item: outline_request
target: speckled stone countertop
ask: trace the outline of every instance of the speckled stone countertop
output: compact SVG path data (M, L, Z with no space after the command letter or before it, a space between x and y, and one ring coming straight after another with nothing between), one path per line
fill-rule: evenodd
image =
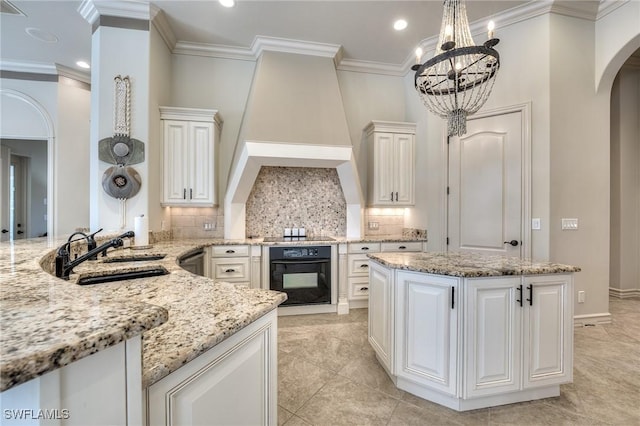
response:
M422 253L390 253L368 254L368 257L388 267L397 269L434 274L468 278L513 275L555 274L560 273L579 272L580 268L575 266L546 262L539 262L524 260L517 258L488 255L464 253L438 253L424 252Z
M40 264L41 257L47 256L67 239L43 238L0 244L0 344L0 390L5 390L142 333L143 337L143 387L151 385L273 309L287 299L285 294L268 290L252 289L193 275L178 266L176 259L196 249L215 244L245 244L249 241L186 240L158 243L146 250L121 249L109 252L109 257L149 254L165 254L165 259L124 264L120 263L86 262L76 268L68 281L61 280L44 271ZM170 274L162 276L84 286L74 283L80 276L110 269L127 269L145 268L151 265L164 267Z

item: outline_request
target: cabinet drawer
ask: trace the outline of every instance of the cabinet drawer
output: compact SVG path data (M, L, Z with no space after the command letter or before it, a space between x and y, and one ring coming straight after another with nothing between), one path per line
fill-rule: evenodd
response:
M411 242L392 242L382 243L381 252L418 252L422 251L422 242L416 241Z
M354 300L367 299L369 296L369 282L368 278L349 278L348 283L349 281L348 296L349 300Z
M222 257L234 257L249 256L249 245L222 245L218 246L211 246L211 254L213 258Z
M348 253L373 253L380 252L380 243L350 243L348 246Z
M213 258L211 264L212 274L212 278L216 280L233 282L238 281L249 281L249 258L225 259L217 259Z
M353 255L348 255L348 276L363 276L368 277L369 269L369 259L366 255L362 254L355 254Z

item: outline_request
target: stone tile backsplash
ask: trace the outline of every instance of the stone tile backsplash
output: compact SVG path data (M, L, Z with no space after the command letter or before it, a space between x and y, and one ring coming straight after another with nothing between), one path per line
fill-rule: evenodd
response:
M246 235L259 237L268 236L281 236L285 228L304 227L308 236L318 236L323 235L346 236L346 203L336 169L324 168L276 167L262 167L257 177L246 204Z
M208 238L224 238L224 217L221 213L221 210L216 207L205 208L201 207L197 208L185 208L171 207L171 237L177 239ZM205 223L212 224L214 229L209 230L205 230Z

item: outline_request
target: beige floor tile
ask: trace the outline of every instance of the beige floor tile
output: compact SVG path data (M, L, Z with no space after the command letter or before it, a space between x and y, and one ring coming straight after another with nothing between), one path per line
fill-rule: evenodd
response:
M561 386L560 397L465 412L457 412L401 391L395 387L375 358L375 354L367 340L367 309L351 310L349 315L322 314L279 318L279 409L278 423L289 425L359 425L363 424L418 425L446 424L458 425L601 425L640 426L640 299L610 299L611 324L574 329L574 382Z
M298 409L330 380L335 377L335 373L320 368L304 359L291 354L279 352L278 359L278 405L293 413Z
M304 420L315 425L385 425L389 420L395 408L399 401L371 388L354 383L342 377L337 377L328 383L295 413Z

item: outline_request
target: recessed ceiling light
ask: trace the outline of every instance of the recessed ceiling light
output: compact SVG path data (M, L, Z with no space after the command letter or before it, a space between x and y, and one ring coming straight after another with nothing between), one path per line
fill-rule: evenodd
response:
M395 30L400 31L406 29L408 25L407 21L403 19L399 19L394 22L393 26Z
M30 27L25 29L26 33L32 37L40 41L47 43L57 43L59 39L56 35L47 31L38 28Z
M234 7L236 3L235 4L235 0L219 0L219 3L223 6L229 8Z
M87 62L83 61L77 61L76 64L79 67L85 69L90 69L90 65Z

